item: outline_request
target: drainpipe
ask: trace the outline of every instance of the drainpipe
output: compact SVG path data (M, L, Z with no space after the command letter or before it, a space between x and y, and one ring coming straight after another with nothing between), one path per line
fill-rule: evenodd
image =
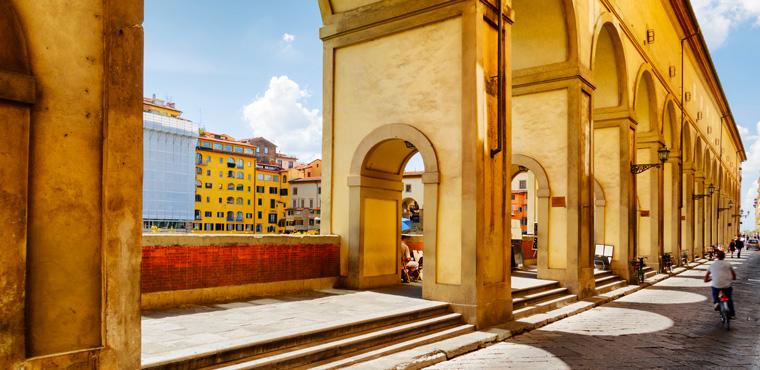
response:
M497 147L491 149L490 154L491 158L503 151L503 144L505 113L505 104L504 89L505 85L504 66L504 46L503 48L504 38L503 11L503 0L497 0L498 34L497 41L498 39L497 54L498 63L497 72Z

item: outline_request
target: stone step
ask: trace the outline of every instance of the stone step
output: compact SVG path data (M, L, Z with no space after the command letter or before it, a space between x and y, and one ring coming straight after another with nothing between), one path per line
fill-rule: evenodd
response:
M616 280L620 280L621 279L618 275L610 274L611 275L607 275L600 277L596 277L595 282L595 284L597 287Z
M647 271L646 268L644 272L645 279L651 278L652 277L658 274L657 273L657 272L651 269Z
M600 278L608 276L614 275L613 271L609 270L595 270L594 275L595 278Z
M577 301L577 295L573 294L567 294L563 295L559 295L553 296L549 299L545 300L513 310L514 321L516 320L536 314L547 312L575 302Z
M289 369L314 363L337 357L369 350L377 351L388 346L389 342L397 344L403 341L411 340L425 334L438 333L450 329L456 329L442 336L441 341L454 335L474 331L474 325L462 325L462 316L456 312L449 314L371 331L363 334L347 336L317 344L304 346L274 353L267 353L255 358L220 365L210 368L229 370L254 369L262 368L271 369ZM366 360L381 356L381 354ZM434 337L428 339L433 341Z
M304 367L309 369L320 370L336 369L368 361L418 347L424 345L452 338L469 333L474 332L474 325L464 324L430 334L378 348L341 358L315 364L310 364Z
M447 315L451 314L449 304L444 302L431 302L423 306L401 309L379 316L369 317L365 319L322 326L314 328L295 328L288 333L270 337L251 340L242 340L234 344L227 344L220 348L210 348L204 351L190 351L186 354L178 356L174 355L167 359L157 358L143 364L142 369L193 369L202 368L253 357L326 342L332 340L358 335L377 330L383 330L388 328Z
M512 297L522 297L540 292L550 289L560 288L559 282L555 281L545 280L547 281L542 281L532 286L525 288L516 288L512 289Z
M548 289L536 292L530 294L513 297L513 310L519 308L536 303L540 301L555 297L567 293L567 288L559 287L556 288Z
M595 290L597 294L602 294L624 287L628 285L627 281L615 275L616 280L608 281L602 284L601 285L597 284Z
M513 276L536 279L537 277L537 271L514 270L513 270L511 274Z

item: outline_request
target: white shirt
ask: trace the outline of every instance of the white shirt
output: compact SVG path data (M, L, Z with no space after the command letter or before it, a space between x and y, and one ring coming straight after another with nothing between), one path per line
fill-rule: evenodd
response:
M715 288L727 288L731 286L732 276L732 269L731 265L728 261L722 260L717 260L709 266L708 270L711 276L711 286Z

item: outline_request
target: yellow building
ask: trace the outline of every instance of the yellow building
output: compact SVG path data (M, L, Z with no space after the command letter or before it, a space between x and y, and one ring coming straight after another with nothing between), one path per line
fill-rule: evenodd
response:
M255 187L256 206L255 215L255 231L258 233L284 233L285 229L284 216L289 197L289 189L287 181L287 173L278 166L266 165L256 166Z
M256 173L255 147L249 144L239 142L226 135L205 132L201 134L196 149L196 175L195 216L194 231L204 233L231 233L254 232L254 216L257 212L254 180Z

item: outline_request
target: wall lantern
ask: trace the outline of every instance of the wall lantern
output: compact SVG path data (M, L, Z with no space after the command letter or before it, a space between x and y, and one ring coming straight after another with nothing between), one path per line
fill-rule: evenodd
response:
M667 161L670 151L667 147L663 145L658 151L658 158L661 163L637 164L631 164L631 172L634 174L639 174L648 170L652 168L658 168Z
M715 190L715 187L711 184L710 184L707 189L707 193L705 194L695 194L692 196L693 200L699 200L710 195L711 197Z

